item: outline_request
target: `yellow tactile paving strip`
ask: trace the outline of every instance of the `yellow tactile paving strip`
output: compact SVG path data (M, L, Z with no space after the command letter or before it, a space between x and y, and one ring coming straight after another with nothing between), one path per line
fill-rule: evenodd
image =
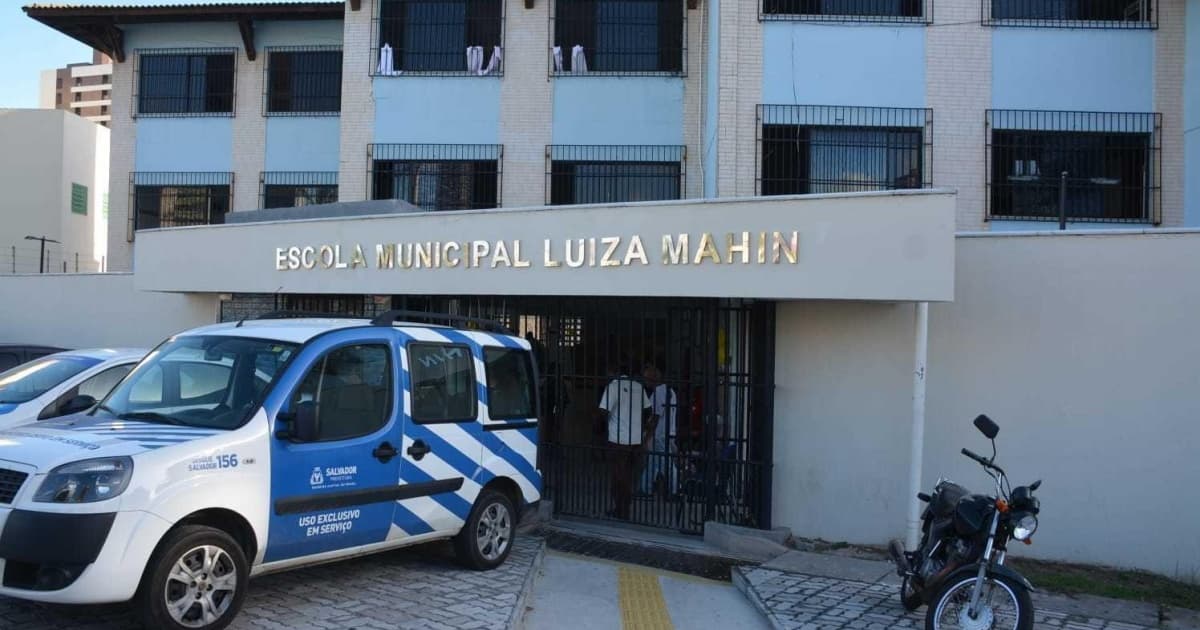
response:
M618 570L618 591L622 622L624 630L674 630L657 574L648 571L622 566Z

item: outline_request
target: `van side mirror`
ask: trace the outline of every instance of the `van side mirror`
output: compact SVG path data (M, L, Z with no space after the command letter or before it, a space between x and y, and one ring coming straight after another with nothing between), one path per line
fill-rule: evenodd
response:
M96 404L96 399L89 395L77 395L61 405L58 410L60 415L68 415L84 411L90 408Z
M986 437L991 440L994 440L998 433L999 429L998 425L985 415L981 414L976 417L973 423L976 428Z

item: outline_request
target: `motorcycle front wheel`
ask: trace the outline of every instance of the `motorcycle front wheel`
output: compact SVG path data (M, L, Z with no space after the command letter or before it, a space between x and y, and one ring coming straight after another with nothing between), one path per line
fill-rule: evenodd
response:
M1030 595L1024 587L1004 576L987 576L983 583L978 614L973 619L969 611L972 592L977 577L972 576L955 581L944 586L928 608L926 616L926 630L1033 630L1033 609Z

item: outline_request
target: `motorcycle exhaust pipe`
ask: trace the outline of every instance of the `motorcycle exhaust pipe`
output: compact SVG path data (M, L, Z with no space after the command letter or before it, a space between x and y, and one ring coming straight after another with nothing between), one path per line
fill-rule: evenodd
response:
M910 573L910 565L902 542L897 539L892 539L888 545L888 551L893 561L897 567L897 574L903 576Z

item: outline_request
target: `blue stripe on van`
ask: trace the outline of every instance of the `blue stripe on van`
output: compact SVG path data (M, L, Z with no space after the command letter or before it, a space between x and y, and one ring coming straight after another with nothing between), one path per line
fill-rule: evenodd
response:
M405 507L399 502L395 502L394 509L393 522L402 529L409 535L418 535L432 532L433 528L427 523Z
M429 496L459 518L466 520L472 507L470 503L454 492L447 492ZM410 466L406 465L403 468L406 483L416 483L434 481L435 479L415 465Z

